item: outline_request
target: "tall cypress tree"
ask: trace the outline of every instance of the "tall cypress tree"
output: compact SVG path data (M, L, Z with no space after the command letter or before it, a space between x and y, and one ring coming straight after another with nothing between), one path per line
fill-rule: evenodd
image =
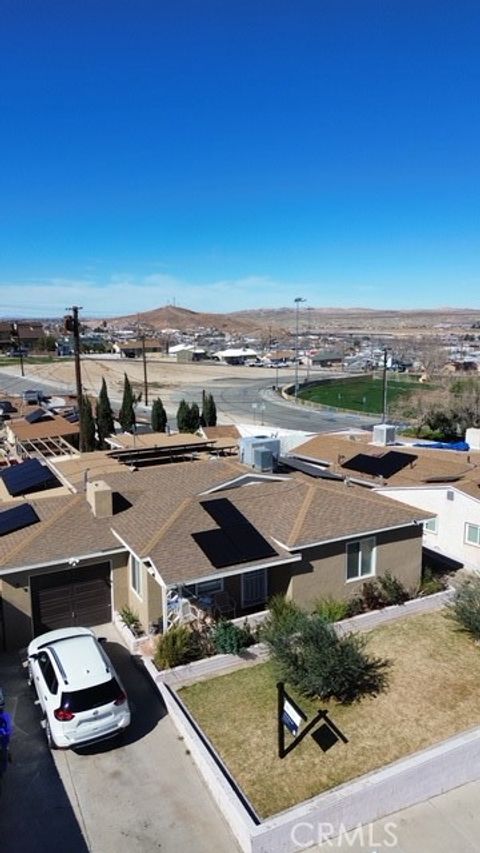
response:
M124 432L132 432L136 422L134 408L135 397L134 397L130 382L126 373L124 375L124 387L122 403L119 415L119 422Z
M216 426L217 422L217 414L216 405L212 394L208 394L207 401L208 419L206 423L207 426Z
M177 420L177 425L179 432L188 432L189 422L189 406L183 398L180 402L177 412L176 418Z
M87 396L82 396L81 429L81 443L85 452L90 452L95 450L95 422L90 401Z
M157 398L153 403L151 417L151 426L153 431L162 432L164 433L166 429L167 419L167 415L161 399Z
M188 432L195 433L198 429L200 425L200 414L198 404L194 402L189 408L188 419Z
M100 448L104 449L105 443L105 438L114 433L114 419L112 410L108 395L105 378L103 376L102 384L97 403L96 410L96 416L98 435Z

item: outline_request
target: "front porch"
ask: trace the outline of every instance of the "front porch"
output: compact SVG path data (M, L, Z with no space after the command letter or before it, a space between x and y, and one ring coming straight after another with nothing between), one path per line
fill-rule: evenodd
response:
M176 625L189 624L194 628L201 630L222 619L234 620L246 618L254 614L264 611L270 594L269 574L266 567L234 576L219 577L191 584L175 584L164 589L162 625L158 628L168 630Z

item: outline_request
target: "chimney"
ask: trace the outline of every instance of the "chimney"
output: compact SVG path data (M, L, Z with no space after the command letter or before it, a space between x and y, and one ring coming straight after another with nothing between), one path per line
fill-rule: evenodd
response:
M87 481L86 486L86 497L89 504L95 517L100 518L105 518L113 516L113 495L111 487L104 481Z

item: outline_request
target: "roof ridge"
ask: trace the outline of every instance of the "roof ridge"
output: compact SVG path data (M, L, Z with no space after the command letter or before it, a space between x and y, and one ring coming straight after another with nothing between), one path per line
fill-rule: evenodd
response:
M156 532L142 549L143 556L148 556L153 547L157 544L166 532L178 518L192 501L192 497L188 496L179 504L174 512L170 516L166 522Z
M296 539L305 520L306 515L311 505L316 488L314 484L312 483L307 485L307 491L299 511L287 542L288 546L294 545Z
M75 495L63 506L58 511L53 513L49 519L43 522L41 528L37 529L33 528L29 536L27 536L20 542L2 558L0 558L0 565L11 559L12 555L15 555L23 550L23 548L32 543L36 538L42 534L54 524L75 504L77 504L83 499L83 495Z

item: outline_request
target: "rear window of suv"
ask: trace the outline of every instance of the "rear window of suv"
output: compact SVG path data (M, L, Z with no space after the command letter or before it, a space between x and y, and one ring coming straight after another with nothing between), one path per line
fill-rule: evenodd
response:
M76 713L89 710L114 702L123 693L116 679L112 678L110 681L80 690L62 694L62 700L61 705L62 709Z

